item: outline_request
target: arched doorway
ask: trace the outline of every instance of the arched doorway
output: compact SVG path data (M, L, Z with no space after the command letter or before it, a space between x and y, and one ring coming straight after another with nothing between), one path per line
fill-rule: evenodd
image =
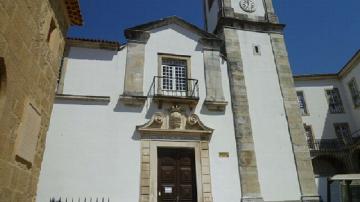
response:
M3 57L0 57L0 118L1 118L3 111L4 105L6 98L6 90L7 80L6 71L5 62Z

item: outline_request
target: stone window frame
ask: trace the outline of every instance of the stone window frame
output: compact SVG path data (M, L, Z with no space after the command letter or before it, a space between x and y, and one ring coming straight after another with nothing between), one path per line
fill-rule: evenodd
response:
M355 77L351 79L348 83L348 88L350 93L350 97L351 96L354 107L355 108L360 108L360 94L359 86L358 85ZM353 87L355 91L356 91L358 92L353 92ZM357 101L358 99L359 101L358 101L359 103L357 103Z
M332 114L344 114L346 113L345 108L343 103L341 94L340 93L339 88L335 87L331 88L328 88L324 90L325 94L325 97L327 101L329 109L328 110L329 113ZM330 91L336 91L336 92L338 95L339 99L339 103L337 103L340 107L341 105L341 110L337 112L335 111L331 111L330 106L332 103L331 104L329 99L328 92Z
M337 123L333 123L334 128L335 132L336 135L340 143L342 143L346 145L347 144L351 143L352 139L352 135L350 125L348 122L341 122ZM339 134L337 130L337 126L338 127L341 126L345 126L347 128L348 132L349 132L348 137L344 137L344 135L343 134ZM345 141L350 141L348 142ZM345 139L346 138L348 139Z
M299 96L298 93L301 93L303 98L304 104L303 102L304 106L304 111L305 112L301 111L300 103L299 105L300 113L302 116L310 116L310 115L307 105L306 101L306 97L304 91L300 90L301 91L297 91L296 90L297 100ZM299 104L299 99L298 102Z
M170 141L142 140L141 145L141 165L140 202L156 202L158 195L158 182L157 178L158 166L158 148L164 147L167 148L193 148L195 152L195 165L196 175L197 193L198 201L207 201L211 202L212 200L211 182L209 152L209 141Z
M191 74L191 56L187 55L180 55L168 53L158 53L158 71L157 76L162 76L162 62L164 58L166 58L178 60L184 60L186 61L187 69L186 74L187 72L186 79L192 79ZM162 86L161 84L161 80L159 80L158 87ZM191 89L186 89L189 90Z
M3 57L0 57L0 118L1 118L3 110L3 109L5 106L6 97L7 85L7 77L5 61Z

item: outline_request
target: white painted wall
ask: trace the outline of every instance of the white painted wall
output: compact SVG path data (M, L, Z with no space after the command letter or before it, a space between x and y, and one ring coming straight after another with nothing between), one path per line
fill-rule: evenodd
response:
M254 0L255 2L256 7L256 11L252 13L248 13L243 10L242 9L240 6L240 1L242 0L231 0L232 9L233 7L235 12L236 13L245 14L249 16L250 18L252 17L261 16L265 16L265 9L264 5L263 0Z
M38 188L37 202L47 202L51 196L66 196L70 197L87 196L108 196L113 201L139 201L140 163L140 146L137 133L135 133L135 126L143 124L159 109L148 100L143 108L134 108L125 106L117 101L123 91L126 54L126 49L114 54L110 51L81 48L71 48L65 79L64 94L111 96L111 102L107 105L96 105L83 102L59 102L55 104L48 134L45 153ZM210 145L210 157L212 188L214 201L240 201L241 195L232 115L230 104L223 113L210 112L202 105L206 96L202 47L198 44L199 36L175 25L152 30L150 38L146 46L144 78L144 93L150 88L153 77L158 74L158 58L157 53L167 53L191 56L192 78L199 80L200 88L200 100L195 112L205 124L215 130ZM230 102L229 83L226 70L227 66L225 62L221 61L225 99ZM230 152L230 159L219 159L218 152Z
M354 121L351 116L351 110L349 101L346 97L344 91L343 85L337 80L313 80L309 81L295 81L296 91L303 91L309 114L308 116L303 116L302 118L304 123L312 126L313 130L314 137L317 139L332 139L337 138L333 124L336 123L342 123L346 122L349 123L351 131L354 131L355 129ZM328 113L328 102L326 98L325 90L334 88L338 88L340 93L341 98L344 106L345 113L341 114L332 114Z
M64 94L87 95L109 96L109 95L113 94L113 90L115 86L119 86L123 79L119 79L120 73L123 69L117 66L118 58L117 51L83 48L73 47L70 51L70 55L72 58L68 60L68 66L67 64L66 74L64 82ZM124 64L124 57L120 61Z
M300 195L299 186L290 136L281 92L269 34L263 33L258 33L246 31L238 31L238 34L244 68L245 81L247 89L251 122L254 139L257 162L262 195L265 201L300 200ZM253 44L260 45L261 56L253 55Z
M359 61L353 65L355 65L355 66L341 81L342 84L344 89L344 93L346 97L349 101L349 104L350 112L355 124L355 128L356 130L360 130L360 107L356 108L354 106L350 92L348 85L349 82L354 78L355 78L358 85L360 91L360 61Z

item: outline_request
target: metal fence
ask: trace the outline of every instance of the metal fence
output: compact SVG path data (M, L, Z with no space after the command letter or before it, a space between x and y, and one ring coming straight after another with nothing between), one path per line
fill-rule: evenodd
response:
M50 199L50 202L110 202L110 198L108 197L86 197L70 198L66 198L68 197L63 198L61 197L57 199L54 197Z

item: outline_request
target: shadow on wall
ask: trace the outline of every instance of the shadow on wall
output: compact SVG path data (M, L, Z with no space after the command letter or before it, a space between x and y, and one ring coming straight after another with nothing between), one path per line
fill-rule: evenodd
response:
M71 47L69 54L72 59L91 60L103 60L112 61L115 56L117 55L118 51L102 49L94 49L78 47Z
M141 113L143 111L144 105L140 106L128 106L123 103L119 98L117 101L117 103L114 109L112 110L115 112L120 112L137 113Z
M2 114L4 105L6 100L6 89L7 81L6 68L4 58L0 57L0 119Z
M66 99L56 98L54 103L57 104L62 104L79 105L104 105L104 106L109 104L109 102L108 101L104 101L98 100L100 101L92 100L87 101L85 100L68 99Z
M223 116L225 114L225 110L217 111L209 111L207 107L206 107L204 103L203 103L201 107L200 114L206 115L217 116ZM228 107L232 107L230 106L225 106Z

